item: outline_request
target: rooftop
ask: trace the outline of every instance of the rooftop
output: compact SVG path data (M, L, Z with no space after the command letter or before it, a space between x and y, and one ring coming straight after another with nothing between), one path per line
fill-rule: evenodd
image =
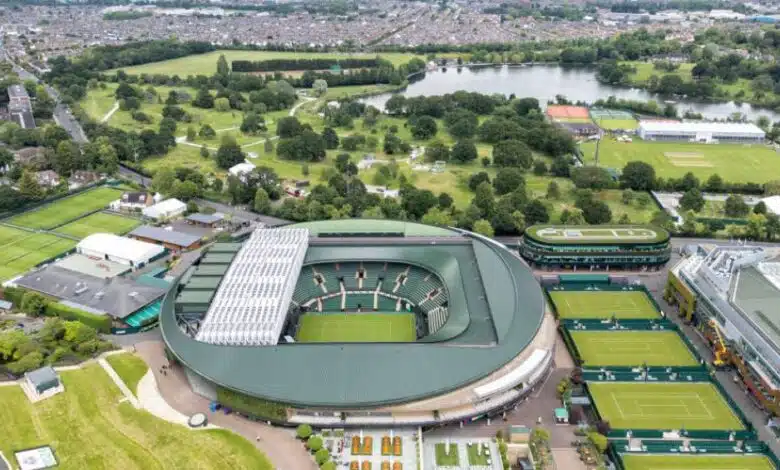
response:
M200 240L199 236L152 226L140 226L129 233L128 236L138 237L179 246L186 248L196 243Z
M224 218L224 214L218 213L210 214L196 213L188 216L185 218L189 221L206 224L213 224L222 221Z
M157 245L112 234L102 233L97 233L88 236L78 243L77 247L78 251L85 250L106 254L112 257L132 261L136 263L145 262L163 253L165 249Z
M59 379L55 370L50 366L46 366L29 372L24 375L34 386L45 385L50 383L54 381L58 381Z
M535 225L526 229L525 236L543 243L564 245L575 244L614 244L625 243L640 244L661 243L669 240L669 233L662 228L644 225L630 226L616 226L604 225L596 227L592 226L577 226Z
M653 132L685 132L708 133L741 133L766 135L764 131L755 125L750 123L699 122L687 122L657 121L651 120L649 121L640 121L639 126L642 130Z
M54 263L57 266L65 269L100 278L112 278L124 273L132 268L127 265L106 260L101 260L76 253L59 260Z
M23 98L29 96L24 86L23 85L15 84L8 87L8 93L10 98Z

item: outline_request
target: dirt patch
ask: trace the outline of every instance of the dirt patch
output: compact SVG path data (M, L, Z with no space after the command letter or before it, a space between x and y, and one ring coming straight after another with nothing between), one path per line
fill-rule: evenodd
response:
M709 162L703 154L696 152L664 152L664 154L672 165L678 167L703 168L710 168L714 166L711 162Z
M670 160L670 162L673 166L680 167L711 168L715 166L712 163L705 161L678 160Z
M696 152L664 152L664 154L667 158L674 159L686 159L688 158L703 159L705 158L703 154Z

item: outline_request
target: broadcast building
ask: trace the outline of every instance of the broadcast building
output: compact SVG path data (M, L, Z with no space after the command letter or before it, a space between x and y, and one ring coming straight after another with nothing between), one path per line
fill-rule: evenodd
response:
M776 253L760 247L740 246L715 247L708 252L702 249L684 258L671 269L664 294L667 301L678 307L681 316L695 324L708 340L715 353L716 361L722 361L723 365L735 365L746 387L766 410L776 415L780 414L780 316L780 262L775 258Z
M419 425L459 421L498 413L518 403L551 369L556 332L553 317L547 310L543 293L528 266L513 252L490 239L464 231L396 221L340 220L294 224L280 228L257 230L243 243L215 244L177 283L164 301L160 326L170 354L186 368L192 388L200 394L247 415L280 423L309 423L322 426Z

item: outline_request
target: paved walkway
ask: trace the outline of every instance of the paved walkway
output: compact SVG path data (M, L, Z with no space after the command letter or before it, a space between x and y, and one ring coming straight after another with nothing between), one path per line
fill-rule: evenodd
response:
M557 469L566 470L588 470L589 467L581 460L575 448L568 447L570 448L554 448L550 450Z
M263 423L250 421L234 414L209 413L209 400L195 394L191 389L182 369L174 365L169 367L167 375L160 375L159 371L162 365L168 365L162 341L148 341L135 345L137 353L144 359L157 381L157 387L161 396L171 408L184 415L189 416L198 412L207 413L210 423L237 433L254 443L256 447L266 454L277 470L317 470L318 467L311 456L294 436L294 430L274 427Z
M102 356L98 358L98 362L100 365L123 393L128 401L136 408L141 408L140 404L138 400L132 392L118 375L116 372L105 359L106 358Z
M189 417L172 408L165 400L160 393L153 373L150 369L139 382L137 390L137 397L141 407L157 417L172 423L189 427L188 421ZM208 426L197 428L194 430L213 429L219 427L209 423Z
M113 106L103 117L100 122L103 123L107 122L119 108L120 107L118 102L115 102Z

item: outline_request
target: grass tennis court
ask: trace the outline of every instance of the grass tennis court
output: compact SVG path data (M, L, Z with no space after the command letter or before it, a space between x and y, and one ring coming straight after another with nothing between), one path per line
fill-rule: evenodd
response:
M599 119L595 119L594 121L597 125L603 129L608 130L632 130L638 128L638 121L632 118L625 119L601 118Z
M626 470L777 470L768 458L762 455L649 455L621 454Z
M104 207L121 196L122 190L106 187L100 187L52 202L32 211L20 214L5 221L11 224L36 229L49 229L76 219L80 216L95 211Z
M676 331L569 331L585 364L591 366L639 366L645 363L649 366L695 366L700 364Z
M100 212L98 212L77 220L68 224L57 228L56 232L73 236L79 238L83 238L95 233L112 233L121 235L129 232L139 225L140 221L132 218Z
M646 294L642 291L548 291L560 318L577 319L606 319L615 316L619 319L647 319L658 318L660 315Z
M0 387L0 437L0 451L13 459L13 451L41 445L51 445L59 461L59 470L110 469L134 470L193 469L248 469L269 470L274 468L266 456L260 453L251 442L238 435L222 429L192 431L183 426L164 421L143 410L138 410L125 400L121 392L97 363L79 370L63 371L60 375L65 387L65 392L32 405L19 386Z
M636 383L620 382L590 382L588 386L596 407L603 419L609 421L612 429L693 430L741 430L745 427L712 383L670 383L646 382Z
M33 233L4 226L0 226L0 280L7 280L32 268L38 264L50 258L72 249L76 244L74 241L48 234L40 233Z
M413 314L401 313L373 313L369 314L359 313L337 313L315 314L310 313L302 316L300 320L299 330L296 339L301 342L413 342L416 338L415 319Z

